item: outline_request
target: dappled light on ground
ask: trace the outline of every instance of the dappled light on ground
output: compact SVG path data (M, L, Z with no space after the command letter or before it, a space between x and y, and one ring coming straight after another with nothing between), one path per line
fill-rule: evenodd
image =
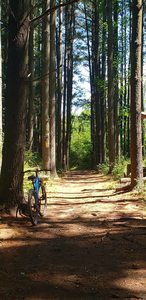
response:
M32 227L28 218L21 218L15 219L8 216L2 216L0 224L0 299L67 299L88 299L104 300L115 299L146 299L146 224L145 203L134 194L129 192L122 194L115 194L115 185L109 177L98 175L92 172L85 172L79 173L73 172L67 174L65 178L55 181L53 185L47 187L48 203L48 207L47 216L39 222L38 226Z

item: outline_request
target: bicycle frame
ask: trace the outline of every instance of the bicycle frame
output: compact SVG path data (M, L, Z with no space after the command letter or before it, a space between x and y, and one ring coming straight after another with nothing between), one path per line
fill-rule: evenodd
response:
M38 206L39 202L38 204L39 200L39 191L40 185L38 173L36 170L36 174L33 185L34 186L35 196L36 207L38 207Z
M32 180L33 184L33 186L35 194L35 203L37 209L39 205L39 191L40 187L41 183L40 185L40 180L38 174L38 173L42 171L46 171L47 172L51 170L45 169L40 170L36 169L38 170L33 171L35 170L29 170L22 172L24 173L31 172L35 172L35 176L31 178L31 176L28 178Z

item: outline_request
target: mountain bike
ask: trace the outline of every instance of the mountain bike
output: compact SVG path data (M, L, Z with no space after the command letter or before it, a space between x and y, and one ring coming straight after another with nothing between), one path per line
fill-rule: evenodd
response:
M29 179L32 183L33 188L31 188L28 192L28 201L23 204L23 203L18 207L18 211L17 212L19 211L20 215L24 214L25 215L29 216L31 221L32 225L37 225L39 217L43 217L46 213L47 209L47 197L44 181L47 177L48 180L48 176L44 175L41 177L39 177L39 173L45 171L49 171L51 170L41 169L37 169L35 170L28 170L23 172L23 174L31 172L35 173L35 175L28 176L28 181Z

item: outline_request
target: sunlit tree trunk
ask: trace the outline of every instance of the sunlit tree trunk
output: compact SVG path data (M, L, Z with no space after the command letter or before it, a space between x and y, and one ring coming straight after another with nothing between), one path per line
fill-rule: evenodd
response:
M142 34L142 0L134 0L132 6L132 34L131 57L131 186L133 187L142 183L143 172L142 163L142 143L141 120L141 56Z

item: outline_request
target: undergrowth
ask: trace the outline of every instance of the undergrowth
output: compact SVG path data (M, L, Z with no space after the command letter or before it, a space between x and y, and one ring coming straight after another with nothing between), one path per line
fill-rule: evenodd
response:
M127 164L128 164L128 160L125 160L122 156L121 158L117 160L114 166L111 174L113 177L113 179L117 180L123 177L126 172ZM103 175L108 175L109 173L109 163L108 161L104 163L99 165L98 168L98 170L99 172L105 174Z
M31 181L28 180L28 176L31 176L29 175L33 174L33 169L34 171L37 167L39 169L41 166L41 161L40 157L38 153L29 151L25 151L24 160L24 171L28 170L32 170L32 173L31 172L29 173L25 173L24 176L23 184L24 194L26 194L31 187L32 189L32 185Z

